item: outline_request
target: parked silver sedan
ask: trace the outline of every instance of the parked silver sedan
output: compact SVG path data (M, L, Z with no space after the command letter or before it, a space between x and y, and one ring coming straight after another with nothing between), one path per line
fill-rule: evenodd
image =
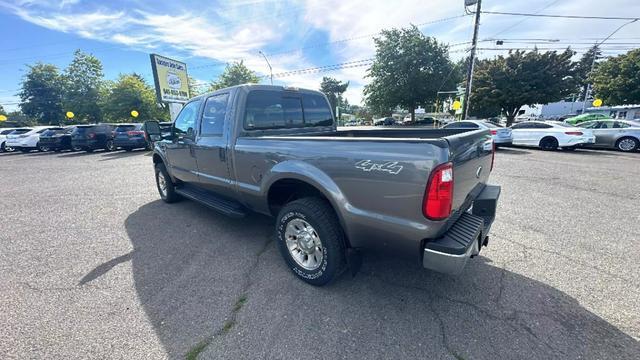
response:
M585 122L576 126L592 130L596 138L595 144L586 144L583 146L605 148L614 148L624 152L634 151L640 148L640 122L636 121L622 120L615 120L597 120Z

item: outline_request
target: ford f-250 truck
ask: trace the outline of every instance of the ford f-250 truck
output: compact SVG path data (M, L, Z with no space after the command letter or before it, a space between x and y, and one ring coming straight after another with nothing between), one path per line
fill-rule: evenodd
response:
M460 273L469 258L477 254L488 241L488 233L494 219L500 187L487 184L494 159L494 147L489 130L395 128L338 130L327 97L316 91L265 85L242 85L195 97L185 104L173 124L170 134L162 133L156 122L145 123L146 134L154 143L153 159L157 186L162 199L170 203L182 198L192 199L227 215L240 217L251 211L276 216L276 243L288 266L299 278L313 285L323 285L334 279L347 267L359 267L361 250L366 249L404 256L432 270L455 274Z

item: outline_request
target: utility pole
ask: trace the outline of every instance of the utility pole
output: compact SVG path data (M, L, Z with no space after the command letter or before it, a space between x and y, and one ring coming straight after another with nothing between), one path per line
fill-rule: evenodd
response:
M605 38L601 41L596 43L593 48L594 52L590 69L589 74L590 75L594 68L597 55L599 50L599 46L601 45L609 39L616 33L625 26L640 20L640 18L637 18L623 24L617 28ZM583 101L582 114L584 114L586 109L586 103L591 91L591 84L589 83L585 92Z
M472 82L473 73L476 55L477 41L478 37L480 16L481 8L481 0L477 0L476 7L474 30L473 35L471 48L470 55L470 61L467 72L466 84L465 88L463 110L462 116L462 120L466 120L468 115ZM473 1L465 0L465 6L473 4Z
M272 86L273 84L273 75L272 68L265 54L261 51L258 52L264 57L264 58L270 70L270 80Z

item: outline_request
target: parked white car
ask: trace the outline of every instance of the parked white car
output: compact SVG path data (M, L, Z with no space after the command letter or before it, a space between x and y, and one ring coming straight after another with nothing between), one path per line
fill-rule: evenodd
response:
M452 122L442 127L442 128L447 129L458 129L462 128L469 129L489 129L496 147L503 145L510 145L512 142L512 130L509 128L504 128L500 126L487 121L479 120L465 120L459 121Z
M0 131L0 152L10 152L14 150L10 147L7 147L6 144L7 135L13 132L17 128L1 128Z
M22 128L29 131L14 131L6 136L5 146L24 152L28 152L33 150L48 151L49 149L43 146L40 146L39 142L40 134L51 129L62 129L61 127L53 126L35 126L37 127L26 128Z
M546 122L538 121L529 121L520 123L511 126L514 145L533 146L539 147L544 150L554 150L559 147L565 150L573 150L577 146L595 143L595 136L591 130L578 128L564 123L551 121Z

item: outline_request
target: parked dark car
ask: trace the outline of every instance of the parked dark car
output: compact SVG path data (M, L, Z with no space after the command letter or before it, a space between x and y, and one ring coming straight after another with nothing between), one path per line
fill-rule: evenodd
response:
M71 141L71 133L75 130L75 126L70 127L59 129L51 129L44 132L40 136L39 144L43 149L52 150L56 152L59 152L63 150L71 150L73 149Z
M97 149L104 149L107 151L113 151L115 148L113 140L113 134L112 134L114 126L109 124L94 124L90 125L78 125L71 134L72 146L80 150L84 150L88 152L91 152Z
M394 118L392 117L385 117L387 118L382 118L377 120L374 122L374 126L389 126L394 125L396 124Z
M113 132L113 140L115 148L121 148L127 151L131 151L137 148L148 148L149 144L145 137L145 134L143 128L143 124L121 124L116 127Z

